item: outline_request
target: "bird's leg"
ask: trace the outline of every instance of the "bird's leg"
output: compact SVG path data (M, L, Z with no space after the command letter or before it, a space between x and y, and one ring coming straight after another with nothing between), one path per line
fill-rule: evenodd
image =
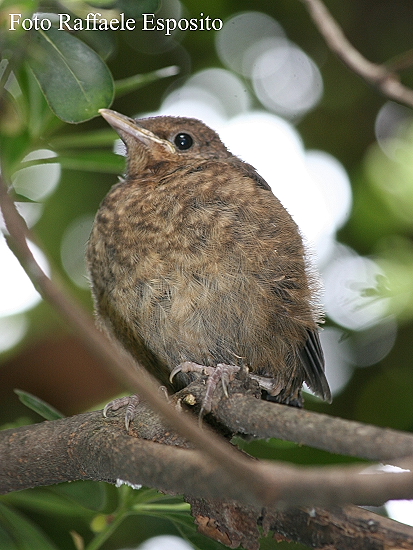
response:
M200 417L210 412L212 407L212 397L219 382L221 381L222 386L225 396L228 397L228 385L231 379L233 379L235 373L239 372L242 367L220 363L215 367L202 365L189 361L187 361L180 364L173 369L170 375L170 379L171 383L176 374L180 372L187 373L197 373L209 376L208 377L205 396L203 401L200 413Z

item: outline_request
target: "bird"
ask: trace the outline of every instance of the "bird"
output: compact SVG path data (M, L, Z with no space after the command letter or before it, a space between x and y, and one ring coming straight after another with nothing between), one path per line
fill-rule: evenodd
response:
M215 131L198 119L167 116L134 119L109 109L100 109L100 114L116 131L125 144L127 153L127 172L111 189L98 209L87 246L87 261L98 325L172 392L185 387L199 371L209 375L216 371L219 379L226 380L225 371L245 369L260 383L263 398L288 405L303 406L302 387L304 382L319 398L331 402L331 392L325 375L324 360L319 334L322 312L319 302L319 286L297 225L266 182L253 167L230 152ZM256 135L244 135L245 140L266 139ZM116 409L115 401L107 406Z

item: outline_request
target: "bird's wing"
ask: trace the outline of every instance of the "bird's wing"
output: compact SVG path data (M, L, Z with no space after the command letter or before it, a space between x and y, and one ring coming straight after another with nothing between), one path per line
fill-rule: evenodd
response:
M301 357L306 376L305 377L305 381L313 392L325 401L331 402L332 398L330 389L324 371L324 356L319 337L318 331L308 331L308 337L304 348L301 353Z

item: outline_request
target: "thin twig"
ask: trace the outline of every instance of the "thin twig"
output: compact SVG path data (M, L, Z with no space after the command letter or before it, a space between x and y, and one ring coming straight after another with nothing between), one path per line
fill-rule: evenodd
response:
M230 394L228 398L214 401L213 406L214 418L232 432L259 439L277 438L324 450L331 453L384 462L407 456L413 456L413 434L335 417L311 411L259 400L237 388L235 380L230 387ZM190 392L193 402L202 403L204 389L202 385L193 383L180 393Z
M401 84L398 75L390 70L386 65L381 65L373 63L364 57L348 40L340 27L321 0L300 0L307 8L317 28L324 38L329 47L349 68L379 90L389 98L413 107L413 90Z

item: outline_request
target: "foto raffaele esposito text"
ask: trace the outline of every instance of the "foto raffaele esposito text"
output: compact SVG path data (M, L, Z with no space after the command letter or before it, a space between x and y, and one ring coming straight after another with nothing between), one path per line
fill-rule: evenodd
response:
M126 17L124 13L120 13L117 18L106 19L99 13L88 13L85 18L73 18L70 14L66 13L52 14L38 13L29 18L22 18L22 14L16 13L10 13L10 23L9 30L14 31L20 28L26 31L35 30L40 30L47 31L53 26L59 30L66 31L96 30L133 31L138 28L138 23L136 19ZM201 12L199 18L182 19L166 18L156 18L154 13L142 14L142 21L138 20L142 25L140 30L145 31L160 31L169 36L173 31L177 30L186 31L208 31L212 30L217 31L221 30L223 26L223 21L218 18L214 19L207 15Z

